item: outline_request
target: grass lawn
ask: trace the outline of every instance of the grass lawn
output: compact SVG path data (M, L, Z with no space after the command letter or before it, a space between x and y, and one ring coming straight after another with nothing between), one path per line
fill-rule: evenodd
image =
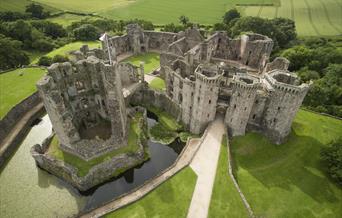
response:
M58 159L62 160L78 169L78 176L85 176L91 168L100 163L110 159L115 156L119 154L130 152L135 152L139 149L138 142L138 137L143 137L144 131L138 127L143 118L142 113L137 113L135 117L131 120L128 141L128 145L108 153L102 156L96 158L89 161L85 161L75 156L60 150L58 140L56 136L53 139L48 149L48 153ZM118 175L123 172L120 171L115 174Z
M134 65L139 66L140 66L140 62L143 61L144 63L144 70L145 74L147 74L151 72L160 66L160 58L158 53L150 52L148 53L132 56L122 61L123 62L129 62Z
M300 110L297 115L292 127L293 129L288 141L282 145L275 145L271 143L264 137L256 133L249 133L244 136L233 138L232 145L232 153L235 164L236 175L240 186L256 215L258 217L340 217L342 213L342 189L333 183L325 174L321 163L319 157L320 150L333 140L340 136L342 132L342 121L302 110Z
M158 77L154 78L156 79L153 79L151 83L149 83L149 87L156 90L161 90L159 91L165 90L165 81L162 79Z
M177 218L186 217L187 213L189 207L196 182L197 176L189 166L181 171L154 190L140 200L117 211L110 213L105 216L107 218L141 218L160 217Z
M222 218L225 217L234 218L241 217L248 218L248 212L244 206L239 194L236 189L228 173L228 159L227 144L227 140L226 136L224 136L221 143L220 154L216 171L216 175L213 190L209 209L208 218L214 218L218 217Z
M44 68L26 68L22 69L17 69L6 73L0 74L0 120L9 112L11 108L32 94L37 90L35 85L38 80L43 76L46 71ZM22 76L19 75L22 73Z
M71 43L65 45L50 52L45 55L51 58L58 54L59 55L65 55L69 56L69 53L72 51L78 50L80 49L82 45L87 44L91 50L92 47L93 48L97 48L101 47L101 43L98 41L92 41L86 42L79 41ZM38 56L31 64L35 64L38 62L39 58Z

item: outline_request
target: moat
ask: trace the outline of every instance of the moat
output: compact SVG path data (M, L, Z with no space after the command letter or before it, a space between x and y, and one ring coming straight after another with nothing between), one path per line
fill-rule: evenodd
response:
M89 209L98 206L119 196L124 193L129 191L142 184L147 180L154 177L160 172L168 167L174 162L181 151L184 144L177 140L169 145L164 145L148 141L148 145L150 154L150 160L139 166L126 172L118 178L112 180L96 187L86 192L81 193L70 185L58 178L37 167L29 152L32 145L40 143L51 134L51 122L46 114L39 123L33 127L14 155L1 172L0 177L0 187L8 187L5 189L1 189L0 198L0 208L4 215L10 217L23 217L28 214L34 217L64 217L74 215L81 211ZM153 118L148 118L149 127L153 126L156 122Z

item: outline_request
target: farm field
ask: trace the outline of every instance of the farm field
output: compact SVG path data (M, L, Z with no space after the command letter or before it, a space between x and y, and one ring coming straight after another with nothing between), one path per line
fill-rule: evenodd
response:
M292 127L292 132L287 143L280 145L275 145L271 143L264 137L256 133L247 133L246 136L234 137L231 144L233 158L238 182L253 210L256 217L325 217L329 218L338 217L342 212L342 190L324 174L319 157L321 148L325 147L331 141L341 136L342 128L342 121L303 110L299 110Z
M50 0L38 0L36 1L62 10L66 10L84 12L90 12L114 19L128 19L139 18L149 20L156 24L163 24L172 22L177 23L179 15L185 15L189 17L191 21L207 24L212 24L220 21L225 11L234 7L238 8L244 16L258 16L267 18L284 17L296 20L297 30L300 36L311 36L338 35L342 34L342 0L228 0L185 0L176 0L172 1L162 0L137 0L133 1L121 0L105 0L100 2L88 0L75 0L71 1L62 0L58 1ZM24 0L14 0L18 2Z
M24 68L22 69L18 69L8 72L0 74L0 117L1 120L11 109L13 107L21 101L32 94L36 91L36 85L35 87L36 82L41 78L46 71L44 68Z
M51 22L53 22L61 25L65 27L69 26L70 25L74 22L77 22L83 19L88 19L92 20L97 18L86 16L71 14L66 13L59 16L53 17L46 19L47 20Z
M30 0L0 0L0 11L13 11L24 12L25 10L26 5L27 5L33 2ZM46 9L47 10L51 12L55 12L59 11L57 9L45 4L41 3Z

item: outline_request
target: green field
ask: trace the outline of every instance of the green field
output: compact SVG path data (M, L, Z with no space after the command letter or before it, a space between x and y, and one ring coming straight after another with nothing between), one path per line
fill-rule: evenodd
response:
M149 20L156 24L163 24L172 22L177 23L179 16L184 15L188 16L191 21L207 24L220 22L223 15L226 10L236 7L246 16L257 16L269 18L282 17L290 18L296 20L297 30L300 35L306 36L327 35L337 35L342 34L342 0L227 0L176 0L172 1L162 0L137 0L133 1L123 0L105 0L101 1L83 0L76 0L70 1L62 0L58 1L52 0L36 0L39 2L62 10L66 10L84 12L91 12L114 19L126 19L139 18ZM237 6L237 4L245 4L249 6ZM273 6L265 6L265 4L273 4ZM15 0L19 2L24 0ZM251 4L257 6L250 6Z
M91 41L87 42L77 41L79 42L75 42L67 44L44 55L52 58L56 55L64 55L69 56L69 53L72 51L78 50L80 49L82 45L87 44L91 50L91 48L99 48L101 47L101 43L98 41ZM33 60L31 64L35 64L38 62L39 58L38 56L35 60Z
M53 22L61 25L65 27L69 26L70 25L74 22L77 22L83 19L88 19L92 20L97 18L86 16L78 15L66 13L55 17L52 17L45 20L47 20L51 22Z
M245 208L241 199L228 173L228 160L227 143L227 139L224 135L222 142L220 150L220 154L218 164L216 171L216 175L210 204L208 218L214 218L218 217L222 218L227 217L232 217L236 218L240 217L243 218L247 218L248 214L246 208Z
M150 73L154 70L158 68L160 65L160 58L158 53L150 52L148 53L146 53L138 55L132 56L122 61L123 62L128 62L136 66L140 66L140 62L144 62L144 73L146 74Z
M26 4L27 5L33 2L34 1L26 0L0 0L0 11L13 11L24 12L26 8ZM46 5L42 3L45 9L51 12L55 12L59 11L57 9L50 6L51 5Z
M17 69L6 73L0 74L0 120L10 111L10 109L36 91L36 85L35 87L36 82L41 78L46 71L45 69L37 68L26 68L22 69Z
M300 110L293 124L293 130L289 138L288 142L282 145L275 145L271 143L264 137L256 133L249 133L244 136L233 138L232 145L232 154L235 162L237 179L240 186L255 213L256 217L325 217L329 218L338 217L342 214L342 189L329 180L323 170L319 157L320 150L333 140L340 136L342 132L342 121L335 119Z
M153 217L158 218L162 218L166 217L171 218L175 218L186 217L188 209L192 196L196 181L196 174L190 169L192 168L187 167L178 173L170 179L144 197L140 200L119 210L106 215L105 218L148 218Z

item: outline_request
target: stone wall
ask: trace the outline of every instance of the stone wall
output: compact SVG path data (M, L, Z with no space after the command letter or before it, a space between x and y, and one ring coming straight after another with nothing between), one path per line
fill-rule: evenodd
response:
M181 109L180 105L174 102L167 96L162 92L150 89L146 86L139 92L137 92L132 95L129 100L129 103L134 105L153 106L161 109L172 115L174 117L179 121L181 120Z
M25 99L11 109L5 116L5 117L0 120L0 144L5 139L7 135L13 128L22 117L30 110L41 102L38 92L35 92L35 93Z

